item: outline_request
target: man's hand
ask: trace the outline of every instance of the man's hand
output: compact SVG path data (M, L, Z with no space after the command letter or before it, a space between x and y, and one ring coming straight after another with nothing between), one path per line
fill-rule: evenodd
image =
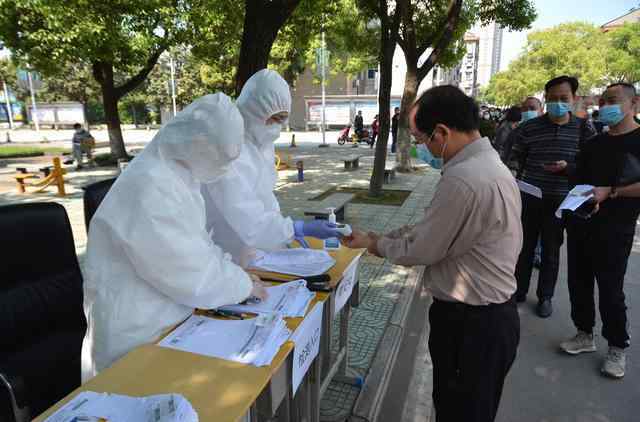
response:
M610 187L595 187L591 192L594 196L594 200L599 204L601 203L610 197L612 188Z
M258 298L263 301L268 298L268 294L266 289L266 285L255 275L251 274L250 277L253 283L252 289L249 296Z
M353 229L351 236L345 236L341 238L341 241L346 247L354 249L369 248L372 240L367 233Z
M544 170L548 172L555 173L561 173L565 171L567 167L567 162L563 160L559 160L561 161L558 161L546 164L543 165Z

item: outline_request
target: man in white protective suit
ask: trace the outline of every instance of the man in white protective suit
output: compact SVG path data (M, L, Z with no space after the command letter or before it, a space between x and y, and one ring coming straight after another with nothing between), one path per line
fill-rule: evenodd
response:
M213 182L224 175L232 161L239 156L242 148L243 120L234 103L225 94L213 94L197 99L161 129L152 141L118 178L93 217L89 232L85 278L85 304L89 325L83 348L83 380L93 376L135 347L153 341L192 314L195 308L207 309L240 302L250 296L266 298L263 286L240 268L214 242L206 229L205 207L201 192L201 184Z
M229 171L217 181L202 187L207 211L207 227L215 233L217 243L241 265L245 267L256 249L271 250L283 248L295 238L303 242L304 235L323 239L340 236L333 225L325 220L295 221L282 215L279 204L273 192L277 178L274 143L279 137L282 125L286 123L291 105L291 94L287 83L276 71L265 69L256 73L246 82L236 103L244 119L245 143L240 157L232 163Z

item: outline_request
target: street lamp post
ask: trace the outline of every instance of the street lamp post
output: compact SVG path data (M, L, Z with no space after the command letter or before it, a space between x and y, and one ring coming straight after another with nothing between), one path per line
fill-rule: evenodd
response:
M173 116L175 117L177 113L176 102L175 78L175 70L173 57L171 55L170 59L170 63L171 85L172 104L173 110Z
M321 86L322 104L322 146L326 147L326 112L325 89L326 67L326 54L325 37L325 33L323 29L322 34L321 61Z
M39 123L37 112L37 109L35 97L35 92L33 86L33 81L32 76L30 71L27 71L27 75L29 87L31 95L32 105L32 116L34 123L36 131L36 132L40 132Z
M14 128L14 126L12 114L12 108L6 81L3 80L3 88L7 111L9 126L10 130Z

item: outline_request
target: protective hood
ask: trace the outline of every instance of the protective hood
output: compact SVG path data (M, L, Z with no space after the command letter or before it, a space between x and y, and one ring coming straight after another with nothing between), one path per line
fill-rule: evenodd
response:
M266 125L265 121L278 112L290 112L291 104L291 96L288 84L276 71L265 69L254 74L245 84L237 101L237 105L244 119L245 134L248 140L255 144L260 149L267 147L278 139L281 129L281 125L277 124Z
M165 126L158 132L153 141L163 159L177 162L189 170L194 178L201 183L209 183L215 181L224 174L230 163L240 155L244 131L242 117L238 110L229 97L221 93L217 93L199 98L179 113Z
M242 301L249 296L252 286L249 276L224 253L206 229L205 203L200 191L203 182L225 176L225 169L241 152L243 126L240 113L223 93L199 98L160 130L152 142L131 163L117 179L93 216L90 224L84 273L84 301L88 322L88 331L83 346L83 380L94 375L137 346L154 341L191 315L194 308L209 309Z

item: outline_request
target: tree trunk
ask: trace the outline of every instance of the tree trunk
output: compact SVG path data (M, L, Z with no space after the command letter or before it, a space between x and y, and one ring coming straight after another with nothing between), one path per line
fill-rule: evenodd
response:
M382 33L380 61L380 81L378 98L379 108L379 132L375 153L373 173L370 182L369 195L373 197L380 196L382 190L384 178L384 173L386 162L387 147L390 128L390 99L391 95L393 54L395 49L395 37L387 35L389 30L382 25Z
M125 149L118 109L119 95L114 83L113 74L113 68L112 64L103 62L96 66L101 73L100 79L97 78L100 84L103 98L103 103L105 115L105 119L107 124L111 154L117 159L123 158L127 158L127 154Z
M239 61L236 76L235 92L238 96L246 81L256 72L267 67L271 49L279 30L284 24L301 0L278 1L272 0L267 1L261 0L245 0L245 15L243 27L243 35L241 44Z
M398 172L409 172L413 170L410 154L411 140L409 129L409 112L417 96L417 93L420 82L417 72L417 60L410 63L407 59L407 69L404 88L401 103L398 127L397 153L396 158L398 164L396 168Z

